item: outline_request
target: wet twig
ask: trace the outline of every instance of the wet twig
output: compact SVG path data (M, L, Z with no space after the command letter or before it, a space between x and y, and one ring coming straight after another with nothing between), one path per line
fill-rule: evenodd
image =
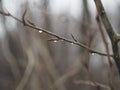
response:
M58 35L47 30L46 29L40 28L39 27L35 26L35 24L32 21L29 20L26 20L24 19L24 21L23 21L23 17L22 17L22 20L14 16L9 13L10 12L7 13L3 11L0 11L0 14L4 15L4 16L8 16L13 18L24 25L24 26L27 26L27 27L35 29L36 31L38 31L38 32L40 31L43 32L47 34L50 35L60 40L65 41L65 42L71 43L81 47L88 50L90 53L95 53L99 55L107 56L107 54L106 53L102 53L103 52L98 51L88 47L89 47L81 43L81 42L76 42L77 41L70 40L59 35ZM111 57L113 57L113 55L112 54L110 54ZM30 21L31 23L25 21ZM24 16L25 17L25 15ZM25 11L26 12L26 11ZM32 23L32 24L31 23Z

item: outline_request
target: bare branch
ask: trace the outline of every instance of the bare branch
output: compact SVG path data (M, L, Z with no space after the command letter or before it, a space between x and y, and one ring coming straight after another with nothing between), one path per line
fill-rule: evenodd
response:
M80 80L74 80L74 83L78 85L79 84L83 84L92 86L97 87L103 88L109 90L110 90L112 89L108 86L107 85L96 82L94 83L90 81Z
M45 29L43 29L33 25L25 23L25 27L26 26L30 28L33 28L34 30L41 31L49 35L53 36L66 42L71 43L86 49L91 53L95 53L99 55L107 56L107 54L105 53L100 52L88 47L88 46L85 45L80 42L76 42L72 40L67 39L61 36L51 32ZM9 13L10 18L11 17L18 21L19 22L23 24L24 24L23 21L14 16ZM6 14L4 11L5 14L1 13L6 16L9 16L8 15L8 14L6 15ZM111 57L114 57L112 56L114 55L110 54Z
M75 37L71 34L72 39L76 42L78 42Z
M28 19L26 21L33 26L35 26L35 24L31 21Z
M35 58L30 48L29 47L27 51L26 51L28 58L28 65L27 66L24 74L17 87L15 90L24 90L25 87L32 73L35 63L34 59L35 61Z
M113 65L111 61L111 59L109 55L109 49L107 41L105 37L104 30L102 28L102 24L99 16L97 16L96 21L97 19L97 24L98 24L101 35L103 40L104 44L107 54L107 56L110 68L110 79L111 83L110 81L111 85L111 88L115 89L114 84L115 79L114 78L113 69Z
M94 0L94 2L95 2L98 13L98 15L101 19L103 23L107 33L111 41L112 45L112 47L114 55L114 59L116 63L117 67L119 71L119 75L120 73L120 57L118 47L118 38L117 40L118 37L116 33L114 31L108 18L103 6L101 0Z
M26 24L25 17L25 16L27 12L27 8L26 8L23 14L22 19L24 26Z
M98 13L98 17L99 15L104 25L109 36L112 42L113 40L114 42L114 38L116 37L116 35L114 31L108 18L105 11L103 6L101 2L101 0L94 0L95 2Z

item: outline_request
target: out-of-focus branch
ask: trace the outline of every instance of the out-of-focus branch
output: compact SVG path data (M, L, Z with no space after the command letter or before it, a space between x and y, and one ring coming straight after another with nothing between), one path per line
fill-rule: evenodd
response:
M107 41L105 37L105 34L103 29L102 26L101 20L99 16L96 17L98 18L96 18L99 29L103 40L106 51L109 64L110 68L110 79L111 83L110 81L111 85L111 88L115 89L113 88L115 88L114 85L114 79L115 81L113 71L113 65L111 61L111 59L109 55L109 49Z
M108 18L105 11L103 6L101 0L94 0L98 13L98 15L101 19L101 20L103 23L107 33L111 41L112 45L112 47L114 55L114 59L116 63L117 67L119 71L119 75L120 73L120 57L118 47L118 37L116 33L114 31Z
M8 37L3 38L6 40L3 40L2 45L2 51L5 58L8 62L10 66L11 70L16 81L17 83L19 81L20 77L21 77L19 68L15 58L13 54L11 54L11 52L9 48Z
M99 55L107 56L107 54L105 53L100 52L88 47L85 45L79 42L78 42L71 40L65 38L61 36L51 32L45 29L40 28L36 26L35 25L32 21L28 20L25 21L25 18L24 21L19 19L16 17L10 14L9 12L7 13L3 11L0 11L0 14L11 17L23 24L23 25L28 27L31 28L32 28L40 32L41 34L43 32L47 34L57 38L59 40L61 40L69 43L74 44L86 49L91 53L95 53ZM112 53L110 56L113 57ZM27 21L29 22L26 22Z
M82 18L82 22L81 29L82 27L82 32L81 32L83 36L81 36L85 39L82 39L88 41L84 43L86 44L84 45L87 45L89 47L91 47L93 39L94 41L95 34L95 30L94 32L90 26L91 26L91 17L88 5L88 0L83 0L83 8L82 15L83 13ZM92 82L97 86L95 79L92 75L92 71L91 73L89 66L90 61L90 57L89 50L86 50L86 48L83 52L82 59L84 59L80 62L84 65L86 71L87 71L88 78L92 81L90 82ZM98 89L96 90L100 90L100 88L96 87Z
M14 90L23 90L25 87L32 73L34 67L35 61L34 62L35 58L30 48L29 47L27 51L26 51L28 58L28 64L26 68L25 72L23 76L16 89Z
M94 83L90 81L78 80L74 80L74 83L78 85L78 84L82 84L91 86L103 88L107 90L111 90L112 89L108 86L107 85L96 82Z

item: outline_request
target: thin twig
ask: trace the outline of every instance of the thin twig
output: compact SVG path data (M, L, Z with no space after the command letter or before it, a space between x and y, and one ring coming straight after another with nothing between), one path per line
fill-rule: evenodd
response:
M108 86L107 85L96 82L94 83L90 81L80 80L74 80L74 83L78 85L79 84L83 84L92 86L96 87L100 86L98 87L106 89L108 90L110 90L112 89Z
M75 35L71 34L72 39L76 42L78 42L78 40L73 36Z
M22 19L24 26L26 23L25 24L26 20L25 22L25 16L27 12L27 8L26 8L23 14Z
M102 29L102 25L99 15L97 15L97 18L96 18L98 26L99 26L99 29L103 40L106 51L109 64L110 68L110 79L111 83L110 81L111 85L111 88L115 89L114 84L115 79L114 78L113 69L113 65L111 61L111 59L109 55L109 49L107 41L105 37L104 30Z
M103 53L88 47L80 42L76 42L72 40L67 39L61 36L51 32L45 29L40 28L36 26L30 24L26 22L24 22L16 17L10 14L11 13L6 13L1 11L0 13L3 15L12 17L13 18L23 24L25 23L25 26L32 28L38 31L41 31L47 34L55 37L66 42L74 44L86 49L89 50L90 53L95 53L99 55L107 56L107 54L105 53ZM112 56L114 55L110 54L111 57L114 57Z

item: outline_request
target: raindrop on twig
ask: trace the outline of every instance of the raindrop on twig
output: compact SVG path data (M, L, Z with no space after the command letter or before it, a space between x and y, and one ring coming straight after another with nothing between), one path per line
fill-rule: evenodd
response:
M39 33L42 33L44 31L40 30L39 29Z
M70 43L73 45L75 43Z
M52 41L55 42L57 42L57 40Z
M91 55L95 55L95 53L91 53Z

